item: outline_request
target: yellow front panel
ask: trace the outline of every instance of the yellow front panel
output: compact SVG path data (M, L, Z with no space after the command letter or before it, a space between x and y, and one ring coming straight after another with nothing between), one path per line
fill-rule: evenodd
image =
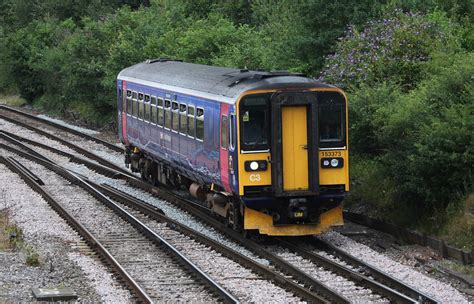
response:
M349 176L348 167L349 169L348 150L325 150L319 152L319 159L325 158L329 158L340 157L344 159L344 166L341 168L321 168L321 162L319 162L319 170L320 185L345 185L345 190L349 192Z
M342 204L337 207L329 210L321 214L319 224L307 224L303 225L299 224L286 225L282 226L274 226L273 223L272 216L266 214L249 208L245 208L244 213L244 230L258 230L260 234L272 236L297 236L321 234L329 229L330 227L335 226L343 225L343 219Z
M258 153L240 154L239 159L239 191L240 195L244 195L243 188L245 186L254 186L271 185L271 165L269 162L267 171L259 171L251 172L245 171L245 161L260 160L270 160L270 153L266 152L267 153Z
M307 120L306 107L302 106L295 107L282 107L282 130L283 162L283 185L284 191L295 190L307 190L309 185L308 180L308 161L307 138Z

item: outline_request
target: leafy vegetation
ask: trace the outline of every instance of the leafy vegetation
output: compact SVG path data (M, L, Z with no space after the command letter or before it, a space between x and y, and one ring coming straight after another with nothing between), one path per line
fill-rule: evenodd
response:
M348 204L363 206L399 223L441 234L452 241L472 248L472 208L466 208L468 195L472 192L473 142L473 84L474 12L471 0L418 0L404 1L394 0L364 1L281 0L277 1L261 0L178 0L34 1L5 0L0 5L0 91L4 94L18 94L30 104L60 114L69 111L79 112L88 123L100 126L115 123L115 78L121 69L149 58L168 57L198 63L233 67L303 72L344 88L349 96L352 189ZM462 229L452 224L461 218Z
M456 231L456 242L474 249L472 234L474 223L463 219L461 228L442 228L444 223L452 223L454 218L471 213L464 199L472 190L472 177L474 141L474 108L473 97L474 54L471 49L464 47L465 31L444 12L436 11L427 14L411 13L396 10L378 20L372 21L360 32L351 28L343 39L338 43L336 52L327 57L327 64L320 76L324 80L337 83L350 92L350 143L356 155L352 173L354 185L349 204L371 206L380 214L398 223L408 226L422 228L431 233L442 231Z

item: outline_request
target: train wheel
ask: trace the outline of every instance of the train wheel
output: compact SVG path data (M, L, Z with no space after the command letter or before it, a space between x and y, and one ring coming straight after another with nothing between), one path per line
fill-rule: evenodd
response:
M232 202L233 203L229 203L229 206L227 218L227 225L232 228L232 229L237 231L241 230L241 223L240 208L238 207L238 203Z
M152 185L156 185L157 179L157 166L155 162L151 160L146 160L145 164L141 169L141 176L143 180Z

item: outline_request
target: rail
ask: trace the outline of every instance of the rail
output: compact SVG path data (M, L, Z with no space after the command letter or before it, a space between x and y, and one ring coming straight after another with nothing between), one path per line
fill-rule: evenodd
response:
M428 235L403 228L362 214L344 211L344 218L355 223L392 235L395 237L411 244L416 244L430 248L436 251L444 258L449 258L457 260L465 265L474 263L474 251L467 252L449 245L442 240L440 240Z
M0 155L0 162L4 163L8 168L19 175L31 188L42 196L45 200L61 217L65 219L68 224L81 235L81 236L89 245L93 249L112 266L112 267L126 283L138 299L140 301L146 303L152 303L152 299L116 260L104 246L82 225L55 200L52 195L31 177L32 173L27 174L24 170L19 169L15 162L8 159ZM47 161L37 158L42 162L47 163ZM47 164L51 165L53 164L49 163Z
M114 151L124 153L124 149L108 142L90 135L68 127L54 122L46 119L41 118L36 116L19 110L5 105L0 105L0 109L3 109L26 117L44 123L62 130L64 130L87 139L94 141L114 150Z

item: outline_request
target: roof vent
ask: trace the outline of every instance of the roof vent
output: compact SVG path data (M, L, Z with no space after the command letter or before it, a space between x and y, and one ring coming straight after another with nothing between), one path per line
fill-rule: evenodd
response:
M164 62L171 61L182 62L182 60L166 58L159 58L157 59L148 59L144 62L147 64L150 64L158 62Z
M260 80L268 78L283 76L293 76L306 77L306 75L301 73L291 73L287 71L273 71L271 72L257 73L253 73L249 75L246 75L237 79L228 85L228 87L232 87L246 80Z

